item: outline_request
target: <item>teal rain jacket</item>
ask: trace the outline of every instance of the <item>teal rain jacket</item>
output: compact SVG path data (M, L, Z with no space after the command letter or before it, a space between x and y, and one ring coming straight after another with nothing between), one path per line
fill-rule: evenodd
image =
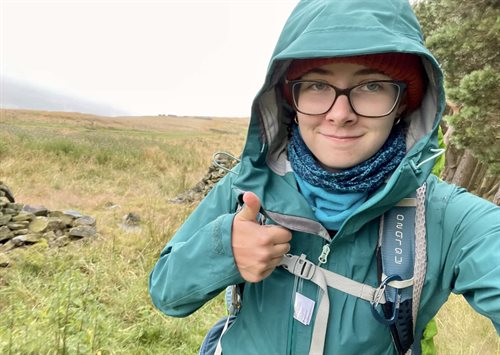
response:
M496 329L500 333L500 208L461 189L438 180L431 172L438 143L437 138L438 124L445 106L442 73L436 60L424 46L420 27L406 0L369 1L365 0L307 0L299 3L287 21L272 57L264 84L253 103L247 140L240 164L217 185L196 209L164 249L150 276L150 292L154 305L169 316L182 317L189 315L230 285L244 282L234 262L231 245L231 228L239 198L244 191L252 191L259 196L268 223L281 225L292 231L291 253L297 255L306 254L309 260L317 260L324 244L329 243L332 251L323 267L354 280L377 287L378 283L375 252L378 236L379 216L427 181L426 214L428 257L427 271L415 331L420 334L452 292L463 295L475 310L491 319ZM347 56L384 52L405 52L420 55L429 79L421 107L408 117L407 150L405 158L383 186L373 193L343 224L333 239L315 217L313 211L299 192L286 155L288 128L294 115L282 95L284 74L293 58ZM260 283L245 283L241 312L222 338L223 354L308 354L315 314L309 327L293 319L295 293L299 292L318 303L318 286L308 281L297 278L280 267ZM330 310L325 349L326 354L395 354L388 328L375 320L371 313L369 302L329 288Z

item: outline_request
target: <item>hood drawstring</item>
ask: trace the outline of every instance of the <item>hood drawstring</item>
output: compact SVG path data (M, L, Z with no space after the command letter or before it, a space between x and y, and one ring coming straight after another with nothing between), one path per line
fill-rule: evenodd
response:
M445 153L445 149L441 148L432 148L428 150L432 153L436 153L422 161L417 164L413 160L409 159L409 164L414 172L416 173L414 174L420 174L421 172L420 166L421 167L428 162L433 161L438 157Z
M238 175L239 174L233 171L234 170L229 169L223 165L222 164L218 158L221 155L228 157L233 160L234 160L239 163L241 160L233 155L227 152L221 151L217 151L219 152L215 152L212 156L212 164L221 169L227 172L232 173L236 175Z

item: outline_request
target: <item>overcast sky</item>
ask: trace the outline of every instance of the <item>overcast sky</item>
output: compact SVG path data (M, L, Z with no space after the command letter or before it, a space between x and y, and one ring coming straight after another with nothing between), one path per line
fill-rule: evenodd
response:
M112 107L118 111L135 115L164 114L222 116L249 116L251 102L264 80L266 69L277 39L286 19L298 0L221 0L217 1L163 0L70 0L48 1L0 0L0 72L3 91L8 91L7 82L22 83L70 97L74 97Z

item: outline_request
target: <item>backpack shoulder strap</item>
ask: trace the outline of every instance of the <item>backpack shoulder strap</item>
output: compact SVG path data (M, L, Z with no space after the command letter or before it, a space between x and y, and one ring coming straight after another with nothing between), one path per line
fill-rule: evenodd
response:
M425 183L416 192L413 196L404 199L381 217L377 255L379 278L382 284L386 280L413 280L413 286L401 289L397 289L388 284L385 293L387 302L382 305L384 316L382 317L375 313L376 319L389 326L395 347L399 354L404 354L408 352L414 342L415 326L426 269L425 193Z

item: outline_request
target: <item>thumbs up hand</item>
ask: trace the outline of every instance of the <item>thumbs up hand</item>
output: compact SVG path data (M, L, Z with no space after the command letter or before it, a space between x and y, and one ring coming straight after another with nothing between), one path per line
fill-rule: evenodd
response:
M232 228L232 246L234 258L239 271L244 279L249 282L258 282L270 275L279 263L283 255L287 253L290 249L291 232L281 226L269 225L260 225L257 221L257 217L261 206L259 198L253 192L246 192L243 197L244 205L240 211L234 218Z

